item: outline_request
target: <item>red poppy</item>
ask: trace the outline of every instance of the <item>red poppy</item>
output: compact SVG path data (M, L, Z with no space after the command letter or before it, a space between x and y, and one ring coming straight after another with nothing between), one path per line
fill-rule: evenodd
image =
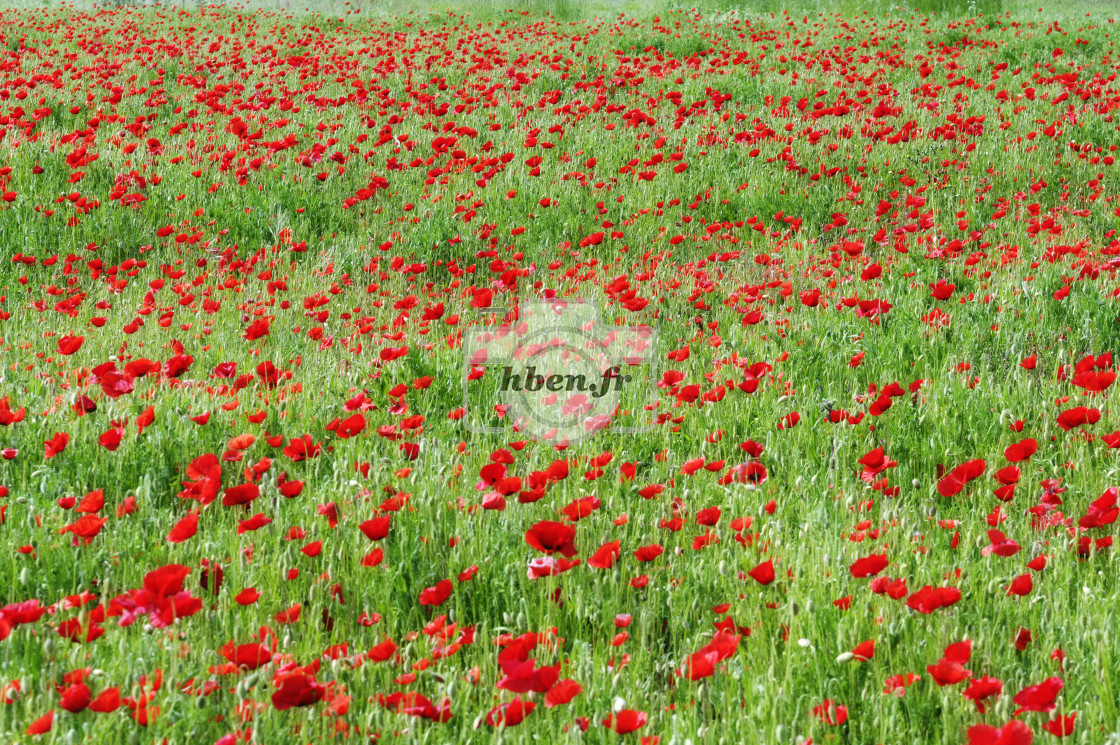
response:
M55 710L52 709L46 714L37 719L29 725L25 731L25 734L32 736L44 734L51 731L53 724Z
M385 515L372 518L361 523L358 526L361 531L369 540L374 541L382 540L388 535L391 519L391 515Z
M1018 463L1029 459L1037 451L1038 447L1036 440L1032 438L1028 438L1007 447L1004 452L1005 458L1012 463Z
M45 458L49 459L54 457L65 450L69 442L69 433L56 433L51 439L44 441L45 451Z
M966 462L956 467L938 481L937 490L942 497L951 497L961 492L968 483L982 475L986 468L986 462L980 458Z
M773 560L768 560L748 571L748 575L758 583L765 586L773 582L776 577L773 562Z
M1018 720L1013 720L999 728L986 724L980 724L972 726L967 730L968 741L969 745L1031 745L1033 734L1027 724Z
M573 679L568 678L559 681L548 690L545 695L545 704L546 708L552 708L566 704L570 702L578 695L584 691L583 686Z
M85 338L84 336L74 336L69 335L59 338L57 346L58 352L64 356L68 356L73 354L80 350Z
M914 593L907 598L906 604L913 609L924 614L929 614L940 608L951 606L958 602L961 597L960 590L954 587L940 587L936 588L927 585L920 590Z
M818 705L813 707L813 715L826 724L834 726L842 725L848 718L848 712L847 707L836 703L827 698L824 702Z
M420 593L419 598L419 604L426 606L440 606L451 596L453 589L451 581L446 579L440 581L434 586L423 589Z
M220 655L239 668L254 670L269 663L273 657L272 651L260 643L236 644L232 640L221 647L218 651Z
M519 724L532 712L536 705L533 701L523 701L520 697L516 697L510 702L496 706L487 713L485 720L488 725L492 727L504 726L509 727Z
M10 409L9 398L6 396L0 399L0 426L7 426L24 421L26 414L25 407L21 407L14 412Z
M856 560L849 568L851 575L856 578L863 578L873 576L885 569L889 564L886 554L871 554L873 555Z
M609 715L602 722L603 726L612 729L618 734L627 734L635 731L645 726L648 721L647 712L628 709L623 709L616 714Z
M1044 730L1057 737L1066 737L1073 734L1075 727L1077 712L1074 712L1066 716L1059 715L1047 721L1042 725Z
M92 698L90 688L82 683L78 682L69 686L60 692L59 706L70 713L77 713L88 707Z
M110 713L117 710L120 706L121 700L119 689L115 687L111 687L104 690L95 698L90 702L89 710L100 713Z
M529 546L544 553L560 553L565 557L570 558L576 555L577 551L574 545L575 530L572 526L553 521L540 521L532 526L525 534L525 539Z
M250 482L236 486L226 488L222 500L223 506L233 506L246 505L260 497L260 490L258 484Z
M272 694L271 698L274 708L280 712L294 707L303 707L312 705L322 700L326 693L326 686L316 681L308 675L301 673L286 675L281 681L278 689Z
M1058 416L1056 420L1057 425L1062 429L1067 431L1080 426L1097 423L1101 417L1101 412L1095 408L1089 408L1078 406L1062 411Z
M187 541L197 533L199 514L197 510L193 510L178 521L167 536L168 543L181 543Z
M1013 697L1013 702L1020 707L1015 711L1016 715L1024 711L1047 712L1052 711L1056 706L1056 698L1064 686L1064 681L1058 677L1051 677L1041 683L1025 688Z

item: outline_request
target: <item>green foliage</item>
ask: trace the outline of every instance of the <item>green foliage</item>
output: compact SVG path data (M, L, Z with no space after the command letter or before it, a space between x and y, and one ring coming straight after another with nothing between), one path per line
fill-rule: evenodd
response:
M970 725L1009 721L1016 692L1056 674L1066 682L1055 713L1078 712L1075 742L1114 742L1118 731L1117 548L1078 556L1077 540L1115 536L1115 527L1077 531L1076 522L1120 473L1104 435L1115 428L1114 388L1091 396L1069 378L1085 354L1120 353L1115 286L1116 128L1107 87L1085 82L1113 76L1111 25L1082 19L1051 33L1052 17L999 1L859 4L816 0L658 4L528 0L515 6L358 3L263 15L203 7L3 12L5 153L0 222L0 397L27 416L0 429L0 472L0 605L92 592L98 601L84 610L62 607L0 641L0 686L21 685L0 708L0 742L25 742L29 722L55 709L51 742L207 742L252 727L251 743L332 742L345 721L355 742L621 742L654 735L667 743L962 742ZM651 387L652 434L605 433L563 450L510 433L474 436L453 415L463 405L461 332L482 317L471 290L495 289L495 303L512 300L503 275L515 269L519 296L588 297L603 305L605 322L654 324L664 365L722 400L689 402L669 385ZM562 640L531 655L585 686L570 706L536 709L524 725L494 731L478 720L513 694L498 687L497 637L550 630ZM103 618L104 637L70 644L59 625L144 584L149 571L172 562L191 567L185 587L204 607L164 629ZM590 495L602 505L574 525L581 564L557 576L529 579L527 529ZM160 715L141 730L130 712L63 714L57 684L87 666L94 693L114 685L134 701L158 668ZM509 449L511 474L524 479L563 458L573 466L541 499L487 511L480 471ZM851 562L880 551L911 594L925 585L960 587L961 603L925 615L851 577ZM936 687L926 669L961 638L973 639L972 674L1001 677L1005 691L982 716L957 687ZM276 672L284 662L317 667L317 678L352 698L347 714L272 707ZM260 466L260 497L245 508L182 498L193 460L207 453L221 459L224 489L248 482ZM711 677L692 683L678 673L725 619L750 632ZM223 669L222 645L256 641L262 624L274 628L280 660L255 673ZM455 718L439 725L376 703L394 690L448 698ZM993 496L1006 447L1030 435L1039 443L1009 504ZM106 525L86 546L61 531L80 517L66 500L104 489ZM143 358L161 365L113 398L90 371ZM621 701L650 715L639 736L613 736L600 723ZM946 470L983 457L987 472L951 499L937 491ZM1031 597L1008 598L1007 585L1036 554L1049 557ZM442 657L439 618L476 631L475 643ZM765 480L719 482L761 442ZM897 494L865 475L859 459L878 447L897 463L884 474ZM1099 406L1101 422L1067 432L1055 422L1060 410ZM985 555L995 524L1023 545L1016 558ZM374 545L356 526L376 514L392 514L390 536ZM400 644L400 660L358 663L359 655L388 637ZM587 557L611 539L622 545L615 568L590 569ZM439 608L419 604L419 592L451 578L455 593ZM826 698L848 707L848 722L830 726L812 713ZM200 585L203 558L226 572L216 598ZM196 507L200 531L183 544L166 537ZM337 421L359 410L368 424L360 436L340 437ZM695 513L713 505L722 511L709 546ZM869 662L844 661L847 650L872 637L879 651ZM777 580L763 587L744 573L773 558ZM882 692L893 675L922 676L902 697ZM161 369L181 346L192 366L177 378ZM302 459L284 449L305 435L324 450ZM906 392L874 415L870 407L893 382ZM868 298L893 304L881 317L856 312ZM1039 742L1051 713L1024 713ZM633 550L656 542L666 553L640 564ZM48 460L44 444L66 431L68 448ZM257 367L268 361L288 374L271 386ZM749 394L745 365L770 364ZM814 117L843 93L852 110ZM66 334L86 337L69 357L57 349ZM281 625L276 614L299 603L301 620ZM949 300L930 297L939 279L956 286ZM281 492L280 476L305 483L296 497ZM249 340L249 324L268 318L269 334ZM244 607L232 597L250 586L262 595ZM124 430L117 450L99 441L111 429ZM259 512L273 521L252 531L242 524ZM615 647L617 614L634 616ZM108 104L113 84L138 91ZM385 551L380 566L362 565L373 547ZM122 205L119 183L145 200ZM823 420L843 409L861 422ZM1077 82L1037 82L1070 71ZM682 470L698 457L714 469ZM890 140L911 121L913 137ZM1020 628L1035 640L1017 650ZM800 295L821 289L815 308Z

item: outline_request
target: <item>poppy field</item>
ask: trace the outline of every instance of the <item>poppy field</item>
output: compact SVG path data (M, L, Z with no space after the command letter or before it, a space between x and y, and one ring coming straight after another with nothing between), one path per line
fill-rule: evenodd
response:
M349 3L335 14L212 6L52 6L0 9L0 607L0 742L211 744L346 742L923 743L1026 745L1055 741L1120 744L1120 565L1114 544L1120 505L1120 413L1111 409L1120 352L1120 50L1110 16L1031 11L741 12L673 8L572 16L538 9L378 13ZM641 433L601 428L578 440L524 427L505 405L470 406L468 385L498 376L468 353L468 339L519 323L521 309L576 302L597 309L604 333L639 327L656 333L656 376L630 383ZM485 432L467 425L476 413L499 425Z

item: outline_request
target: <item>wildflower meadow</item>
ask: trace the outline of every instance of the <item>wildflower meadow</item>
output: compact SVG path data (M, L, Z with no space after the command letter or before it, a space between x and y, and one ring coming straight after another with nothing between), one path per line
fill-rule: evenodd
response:
M0 2L0 743L227 745L322 742L953 745L1120 744L1120 568L1114 544L1120 512L1120 413L1111 408L1120 353L1120 30L1112 3L924 0L907 4L584 2L467 3L117 3Z

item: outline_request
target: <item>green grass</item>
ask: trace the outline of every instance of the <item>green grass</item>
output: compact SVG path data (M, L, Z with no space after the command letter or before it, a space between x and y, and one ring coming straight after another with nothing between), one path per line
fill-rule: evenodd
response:
M1065 683L1052 712L1019 715L1041 743L1050 717L1078 712L1071 743L1119 742L1116 548L1078 557L1077 539L1116 537L1115 524L1077 532L1077 522L1120 474L1104 436L1117 430L1112 389L1090 396L1069 379L1086 354L1120 353L1116 276L1116 57L1109 5L921 2L902 8L817 2L673 5L576 1L447 9L420 4L236 7L7 6L0 14L4 166L0 231L0 397L26 417L0 429L0 484L0 605L92 593L91 602L12 627L10 607L0 621L0 742L67 742L262 742L381 741L755 743L964 743L970 726L1009 722L1020 690L1058 675ZM474 435L451 415L462 403L460 337L482 319L472 295L481 287L503 306L552 292L600 304L605 322L655 327L662 365L708 393L759 361L770 365L752 394L731 386L720 401L682 402L676 388L650 386L655 431L635 436L606 432L564 450L516 434ZM570 703L548 709L540 691L524 724L494 730L483 721L493 707L511 702L495 641L532 632L558 637L526 654L584 687ZM202 608L162 629L113 615L151 571L173 563L191 568L184 587ZM589 495L602 506L574 524L579 565L557 576L529 579L526 530ZM480 471L504 448L519 479L567 459L571 470L537 501L484 511ZM1003 680L986 713L927 673L951 642L973 640L969 671ZM223 489L255 479L261 496L244 508L181 499L189 463L208 453L222 459ZM90 372L107 361L168 360L180 352L194 359L178 378L156 370L113 399ZM63 711L64 675L87 667L93 695L113 686L133 702L111 713ZM727 618L744 631L736 652L698 682L677 674ZM222 645L258 641L262 625L274 630L276 658L256 671L223 671ZM271 697L293 665L330 687L323 701L279 712ZM102 489L105 524L86 546L59 532L80 517L65 501ZM377 700L398 690L450 701L451 721L436 723L390 710ZM1008 445L1038 441L1010 503L993 496ZM891 561L881 574L908 583L902 599L874 593L848 566L878 552ZM750 440L763 444L764 482L720 484ZM924 615L905 604L924 585L959 587L961 602ZM475 639L445 658L425 626L442 616ZM942 474L979 457L985 472L952 498L937 491ZM622 708L645 711L649 722L633 735L614 733L600 721ZM984 556L997 506L1019 554ZM719 506L718 543L694 548L700 509ZM1100 409L1100 422L1065 432L1056 417L1075 405ZM104 636L73 644L58 632L62 622L95 619ZM868 484L859 459L880 446L896 465ZM163 677L146 727L130 715L157 670ZM358 395L367 427L349 439L334 430ZM596 548L617 539L622 555L611 570L586 565ZM357 526L377 514L392 514L388 537L371 543ZM450 578L455 589L439 608L420 604L420 592ZM181 544L165 537L194 508L199 532ZM813 713L827 699L848 709L844 724L828 724ZM283 450L305 434L324 451L297 461ZM203 559L223 567L219 592L201 587ZM877 298L893 306L879 318L859 316L853 303ZM387 638L400 655L376 664L360 656ZM1029 572L1035 585L1028 597L1006 596L1011 579ZM777 579L764 587L744 573L771 559ZM883 692L891 676L921 676L901 697ZM896 381L905 393L872 414L880 390ZM286 372L271 388L255 370L265 360ZM53 709L53 729L35 739L26 728ZM870 662L844 656L868 638L877 642ZM698 457L724 465L687 476L681 468ZM69 445L49 459L43 443L65 431ZM260 512L272 523L240 534L238 524ZM633 552L653 543L665 553L645 564ZM121 445L111 452L98 439L120 425ZM246 328L269 317L269 334L249 341ZM85 336L73 355L57 352L66 335ZM305 483L299 496L282 496L281 477ZM957 286L949 300L930 296L939 279ZM300 620L280 625L275 615L299 603ZM863 418L854 424L824 421L838 409ZM627 307L621 277L647 305ZM243 607L233 597L252 586L261 599ZM815 101L849 110L811 117ZM633 616L615 647L617 614ZM380 566L361 564L375 546L384 550ZM516 296L498 279L518 269ZM1049 558L1041 573L1023 567L1039 554ZM380 351L403 346L408 354L386 362ZM591 459L613 453L597 477ZM679 533L661 526L680 513Z

